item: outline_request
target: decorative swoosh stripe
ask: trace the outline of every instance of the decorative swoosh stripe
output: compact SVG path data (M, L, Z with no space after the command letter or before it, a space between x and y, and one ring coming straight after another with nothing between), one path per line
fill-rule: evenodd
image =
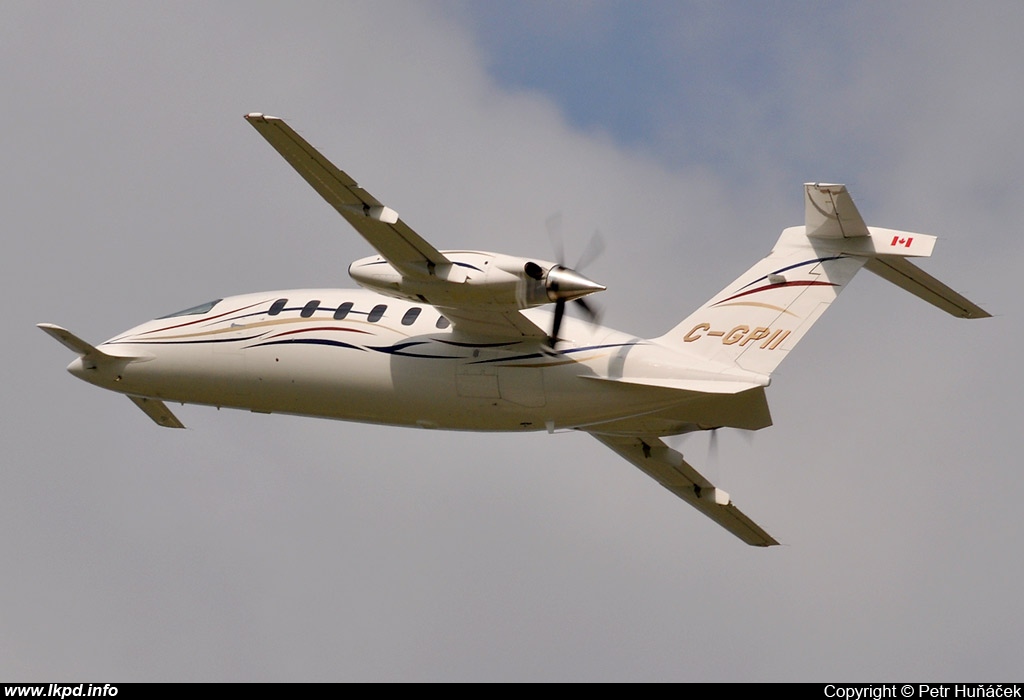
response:
M470 269L483 273L483 270L480 268L465 262L455 261L451 261L453 265ZM378 261L372 261L365 264L365 266L378 265L386 264L389 265L391 264L386 260L380 260Z
M477 343L453 341L436 338L432 338L433 341L436 342L457 347L476 348L495 348L521 344L522 341L512 341L489 343Z
M277 319L239 326L231 326L167 336L158 340L168 342L222 336L229 333L234 333L284 325L294 325L302 322L306 319L296 319ZM369 331L333 326L319 326L310 328L306 327L274 333L271 337L276 337L296 333L303 333L313 331L330 331L345 332L372 335ZM240 338L234 337L223 339L216 342L228 342L235 340L242 342L265 335L268 331L264 330L253 335ZM110 344L119 343L148 343L153 339L141 340L133 340L125 335ZM139 338L150 333L150 331L134 337Z
M325 327L318 327L302 328L291 330L282 331L269 336L273 338L300 333L325 331L330 332L344 332L371 335L375 335L368 331L359 329L331 326Z
M537 353L524 354L511 357L506 357L492 358L470 362L466 364L477 365L514 362L522 360L540 358L546 356L539 352Z
M413 347L425 344L426 341L410 341L403 343L396 344L389 346L367 346L367 349L373 350L379 352L391 354L404 350L410 347Z
M240 338L235 337L229 338L221 338L193 339L189 340L172 338L168 339L126 340L117 340L107 341L104 345L130 344L147 345L188 345L213 344L235 342L244 342L262 337L263 334L256 334L251 336Z
M476 361L468 364L486 364L506 362L515 362L521 360L543 358L541 357L564 356L585 352L621 347L632 347L640 343L635 341L626 343L607 344L566 349L567 350L556 350L551 353L532 353L509 357L492 358ZM567 362L575 360L567 360Z
M270 340L245 346L245 349L267 346L297 344L318 345L338 347L357 350L364 352L367 350L361 347L340 341L321 338L291 338L279 340Z
M821 263L846 258L847 256L841 254L838 255L813 259L780 268L758 279L752 281L740 288L741 290L758 283L767 280L772 275L778 275L797 268L808 266L812 266Z
M140 335L147 335L189 326L200 323L207 323L238 312L263 304L268 303L265 301L261 301L249 305L227 311L212 317L205 317L186 322L147 331Z
M811 286L828 286L832 287L839 286L833 283L810 280L798 280L772 284L741 292L718 302L713 306L719 306L738 298L764 291L790 287Z
M303 335L309 333L355 333L363 335L376 335L370 331L337 326L316 326L282 330L269 334L266 329L241 337L208 337L239 331L237 326L183 334L162 338L134 338L111 340L109 344L170 345L194 345L235 343L244 344L243 349L281 345L306 345L331 347L420 359L457 360L462 361L471 359L465 355L433 354L427 349L432 345L449 347L455 349L490 349L519 345L523 341L509 341L489 343L470 343L433 338L400 342L387 346L362 346L325 337L311 337ZM635 346L643 341L606 344L560 350L524 353L516 355L469 361L473 365L498 364L509 367L540 368L573 363L579 361L568 356L609 349ZM276 319L250 325L250 329L282 324L301 323L306 319ZM170 330L175 327L193 325L192 322L159 330ZM547 358L546 362L523 362ZM222 315L233 314L236 310Z
M797 315L783 307L766 303L753 301L739 301L728 303L724 301L715 305L718 306L741 306L768 309L769 310L785 314L790 316L797 317Z
M363 352L372 351L398 356L426 359L464 359L457 356L443 355L430 355L405 352L407 348L425 344L424 341L409 342L387 347L362 347L339 341L322 338L289 338L277 340L270 340L246 346L246 349L251 348L276 345L299 344L327 346L358 350Z
M367 349L386 354L397 356L418 358L425 359L464 359L458 356L444 355L421 354L412 352L406 352L406 349L426 344L426 341L414 341L386 347L368 347Z

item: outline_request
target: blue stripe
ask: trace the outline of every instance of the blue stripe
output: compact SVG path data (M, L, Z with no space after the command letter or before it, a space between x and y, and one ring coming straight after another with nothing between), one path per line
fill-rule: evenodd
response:
M570 354L617 347L633 347L642 343L635 341L634 342L598 345L576 348L558 351L558 350L547 353L535 353L519 355L513 357L495 358L475 361L467 364L484 364L500 362L513 362L528 359L534 359L546 357L570 355Z
M247 346L246 349L250 348L275 345L294 344L301 344L331 346L364 351L367 349L339 341L315 338L310 338L300 339L296 338L294 339L286 339L262 342Z
M833 256L814 259L798 263L782 268L776 270L739 288L741 290L768 279L769 275L780 274L790 270L805 266L818 264L823 262L841 259L848 257L842 254Z

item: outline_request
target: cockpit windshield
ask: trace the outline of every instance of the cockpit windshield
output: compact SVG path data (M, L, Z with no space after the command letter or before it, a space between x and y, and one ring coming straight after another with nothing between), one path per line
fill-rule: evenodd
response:
M193 307L163 316L157 318L164 319L191 315L200 315L205 314L212 310L222 299L217 299Z

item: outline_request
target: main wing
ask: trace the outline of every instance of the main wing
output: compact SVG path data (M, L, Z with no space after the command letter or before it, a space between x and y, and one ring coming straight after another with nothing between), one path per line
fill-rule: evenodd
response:
M779 544L776 540L733 505L728 494L715 486L684 460L683 455L655 437L640 437L607 435L592 433L594 437L657 481L664 487L691 505L748 544L765 547Z
M244 117L326 201L335 209L394 267L404 275L414 277L429 275L431 267L450 263L448 259L403 222L395 211L387 207L358 185L355 180L334 165L281 119L259 113L250 113Z
M280 118L251 112L244 117L326 201L345 218L368 243L407 281L439 283L446 287L442 301L427 301L441 309L456 329L473 334L519 337L546 337L546 333L519 311L519 307L490 303L481 306L478 299L471 298L469 290L460 285L460 263L452 260L420 236L401 219L396 211L386 206L364 189L352 178L333 164Z

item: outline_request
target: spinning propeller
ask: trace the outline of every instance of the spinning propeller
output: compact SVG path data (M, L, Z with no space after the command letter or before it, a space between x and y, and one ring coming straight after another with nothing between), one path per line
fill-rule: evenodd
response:
M582 297L607 288L582 275L578 270L593 262L603 251L605 246L603 238L598 231L594 233L573 269L564 264L564 248L560 234L561 214L556 214L547 220L548 233L556 253L557 264L546 271L534 264L527 266L526 274L535 279L544 281L549 299L555 303L552 328L548 338L548 346L554 349L565 311L566 301L572 301L581 309L584 316L594 324L598 321L600 314L596 307Z

